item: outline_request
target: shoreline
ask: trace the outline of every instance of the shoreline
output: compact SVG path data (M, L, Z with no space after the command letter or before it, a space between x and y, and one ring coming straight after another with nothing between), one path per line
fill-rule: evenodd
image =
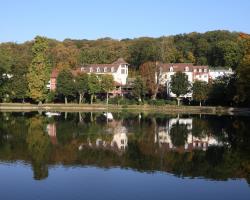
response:
M216 114L239 115L250 115L250 108L241 108L225 107L205 106L199 107L201 106L184 106L166 105L162 106L146 105L117 105L109 104L108 106L104 104L70 104L72 103L66 104L43 104L41 105L25 103L0 103L0 112L21 112L40 111L69 112L93 111L97 112L110 111L120 111L139 112L162 113L170 114L171 113L194 114Z

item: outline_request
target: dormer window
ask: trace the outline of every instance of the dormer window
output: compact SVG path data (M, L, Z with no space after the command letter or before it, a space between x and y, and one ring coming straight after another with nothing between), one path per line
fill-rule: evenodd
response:
M189 67L186 66L185 69L186 73L187 72L189 71Z
M91 66L89 69L90 73L94 71L93 70Z
M104 72L107 72L107 67L104 67Z
M96 70L96 72L100 72L100 68L98 67Z
M169 70L171 72L173 72L173 67L171 66Z

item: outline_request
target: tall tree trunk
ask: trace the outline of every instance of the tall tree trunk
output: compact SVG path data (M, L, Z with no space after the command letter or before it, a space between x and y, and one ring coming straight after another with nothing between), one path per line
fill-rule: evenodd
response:
M90 99L90 104L94 103L93 102L93 94L91 94Z
M83 96L83 94L79 92L79 104L83 103L82 102Z
M180 106L180 99L181 98L177 97L177 105Z
M68 103L66 95L64 99L65 100L65 104L67 104Z
M106 103L108 106L109 100L109 93L107 91L106 96Z

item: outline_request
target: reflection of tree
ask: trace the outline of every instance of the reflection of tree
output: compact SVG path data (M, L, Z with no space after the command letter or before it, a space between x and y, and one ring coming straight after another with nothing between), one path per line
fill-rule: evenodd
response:
M32 159L33 168L34 172L34 177L36 180L40 180L46 178L48 175L48 170L46 164L49 155L50 145L49 136L45 133L43 123L43 121L41 117L34 117L30 119L30 122L27 136L26 141L28 145L28 151Z
M201 138L205 137L209 132L209 129L207 121L202 119L197 118L193 118L192 129L192 135L196 137Z
M186 141L187 141L188 132L187 125L181 124L178 122L177 123L173 125L170 131L170 134L171 140L174 146L178 147L183 146L184 146Z

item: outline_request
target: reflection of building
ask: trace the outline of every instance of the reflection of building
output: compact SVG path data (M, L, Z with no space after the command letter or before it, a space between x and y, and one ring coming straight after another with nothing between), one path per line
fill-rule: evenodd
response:
M128 138L126 133L125 132L122 132L114 134L113 139L111 142L111 147L117 146L116 147L120 150L125 150L128 144Z
M121 124L121 121L111 120L113 121L109 122L109 127L105 130L106 134L110 134L112 135L112 139L108 140L109 139L105 139L97 138L94 142L89 140L88 138L88 142L87 146L92 147L108 149L119 150L123 151L124 150L127 148L128 144L127 128ZM82 150L84 144L83 144L79 146L79 150Z
M51 143L55 145L56 144L57 144L56 129L56 124L54 123L49 124L47 126L47 130L48 134L50 137Z
M214 137L210 135L203 136L201 137L197 137L193 136L192 132L193 126L192 127L193 120L190 118L173 118L168 121L166 127L159 127L158 132L155 136L155 143L158 143L160 147L163 147L170 150L175 150L182 149L185 151L191 151L197 149L202 150L206 150L210 146L217 145L221 145L221 143ZM173 126L178 123L181 125L186 125L187 129L187 138L183 147L175 147L173 143L170 134L170 132L173 127Z

